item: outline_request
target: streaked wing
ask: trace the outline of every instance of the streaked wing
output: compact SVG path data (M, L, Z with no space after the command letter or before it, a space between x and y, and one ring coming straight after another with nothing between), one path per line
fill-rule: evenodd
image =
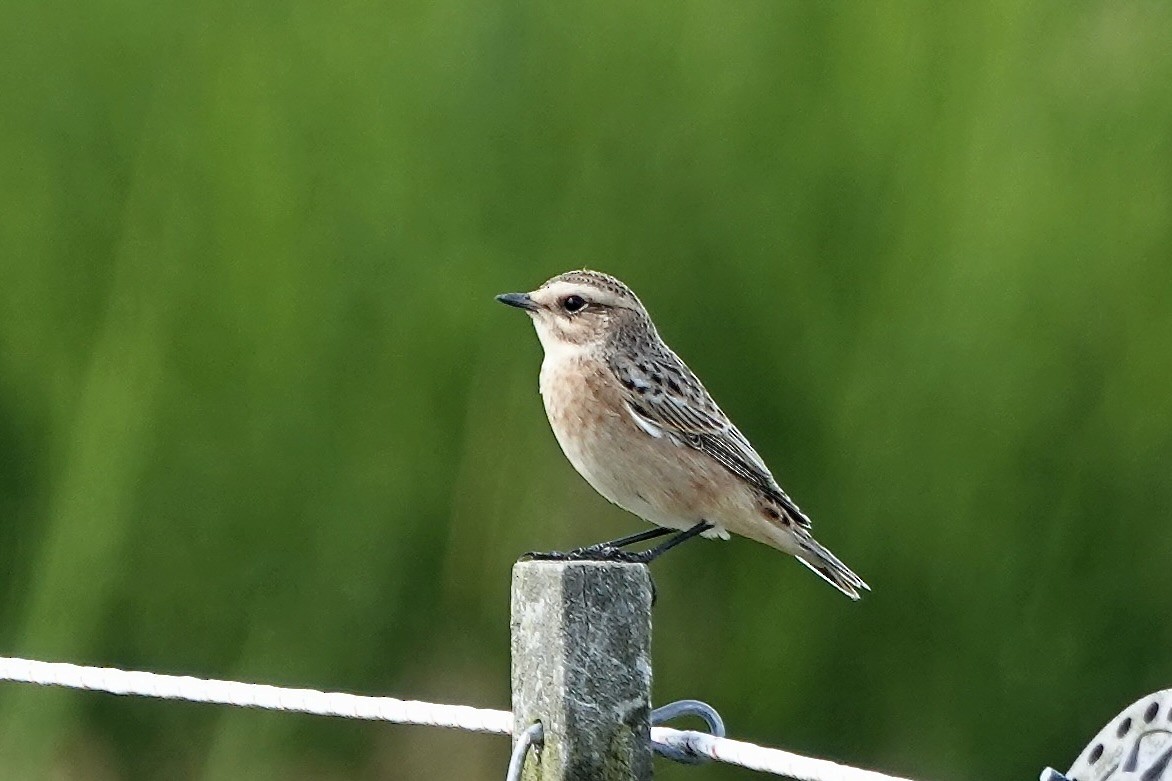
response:
M687 446L704 453L778 503L798 526L810 528L810 521L779 486L759 455L740 431L731 423L696 377L678 357L669 351L652 359L615 355L609 363L623 389L624 401L637 424L651 436L668 438L678 444Z

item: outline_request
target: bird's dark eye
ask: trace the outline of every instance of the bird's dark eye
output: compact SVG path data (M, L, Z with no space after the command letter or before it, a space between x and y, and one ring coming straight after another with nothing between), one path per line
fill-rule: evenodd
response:
M587 303L583 298L577 295L570 295L562 300L562 306L568 313L574 313L583 309Z

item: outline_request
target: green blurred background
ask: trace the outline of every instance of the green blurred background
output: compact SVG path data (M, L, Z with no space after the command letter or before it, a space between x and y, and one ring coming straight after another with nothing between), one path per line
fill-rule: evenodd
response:
M752 542L692 543L656 564L655 701L698 696L719 707L736 737L929 780L1033 779L1047 763L1064 769L1103 723L1136 697L1172 685L1172 532L1172 45L1172 11L1166 3L733 3L223 2L5 0L0 6L0 653L508 708L509 565L524 550L580 545L644 528L592 493L559 454L536 393L540 349L526 318L491 299L580 265L616 273L641 294L660 326L811 516L820 538L871 583L874 593L854 605L790 560ZM0 685L0 776L16 779L501 779L508 754L506 738ZM748 770L659 765L659 779L750 779Z

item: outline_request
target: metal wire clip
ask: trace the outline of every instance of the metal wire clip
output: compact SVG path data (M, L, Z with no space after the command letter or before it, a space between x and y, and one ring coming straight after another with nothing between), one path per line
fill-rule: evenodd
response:
M699 700L680 700L653 710L651 714L651 726L662 726L665 722L687 715L696 716L704 720L707 725L709 734L722 739L726 734L723 719L713 707ZM696 754L665 744L653 743L653 748L656 754L683 764L700 764L711 761L710 757Z

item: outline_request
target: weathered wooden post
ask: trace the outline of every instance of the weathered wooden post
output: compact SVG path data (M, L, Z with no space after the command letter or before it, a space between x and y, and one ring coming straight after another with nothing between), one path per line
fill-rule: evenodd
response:
M603 562L523 561L514 566L512 588L512 683L514 738L538 720L544 729L544 747L527 758L523 778L527 781L649 781L652 777L652 751L650 742L651 618L652 585L645 565Z

